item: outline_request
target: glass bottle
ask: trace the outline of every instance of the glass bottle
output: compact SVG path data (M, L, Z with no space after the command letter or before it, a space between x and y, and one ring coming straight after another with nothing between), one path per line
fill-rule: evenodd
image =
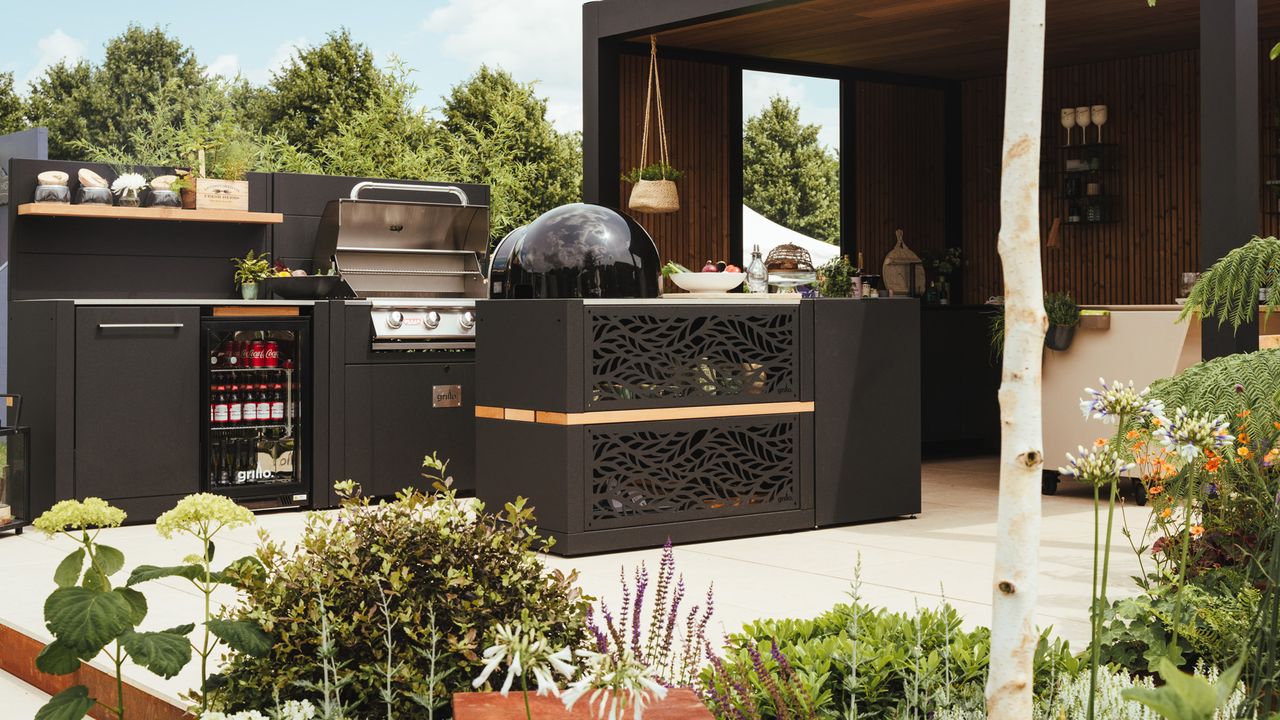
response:
M758 243L753 248L751 260L747 268L747 279L748 291L752 293L768 293L768 274L761 253Z

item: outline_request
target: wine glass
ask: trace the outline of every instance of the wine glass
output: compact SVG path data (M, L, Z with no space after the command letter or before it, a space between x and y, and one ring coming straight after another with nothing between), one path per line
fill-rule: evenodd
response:
M1090 114L1092 122L1097 128L1097 133L1098 143L1101 144L1101 132L1102 126L1107 122L1108 114L1106 105L1092 105Z
M1060 121L1063 128L1067 130L1067 140L1066 145L1071 146L1071 131L1075 126L1075 112L1074 108L1062 108L1060 111Z
M1082 140L1083 144L1087 144L1087 126L1089 126L1091 121L1091 111L1089 106L1075 107L1075 117L1076 125L1082 129Z

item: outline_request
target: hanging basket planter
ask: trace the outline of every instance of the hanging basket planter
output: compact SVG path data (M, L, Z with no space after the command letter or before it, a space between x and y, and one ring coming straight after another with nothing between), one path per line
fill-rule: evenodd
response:
M635 183L628 202L629 209L636 212L656 214L674 213L680 210L679 194L675 181L681 174L670 165L668 143L665 127L664 111L658 72L655 35L650 37L650 61L642 139L641 166L627 174L623 178ZM650 128L656 125L659 162L648 166ZM654 116L651 112L656 98L656 123L652 123Z

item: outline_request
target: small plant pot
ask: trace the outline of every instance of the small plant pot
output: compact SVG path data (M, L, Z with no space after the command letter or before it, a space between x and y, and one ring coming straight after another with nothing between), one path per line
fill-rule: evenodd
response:
M259 285L256 283L246 283L241 285L241 295L243 300L256 300L259 296Z
M81 186L76 193L76 199L78 204L87 205L99 205L110 206L114 204L114 197L109 188L101 187L89 187Z
M180 192L182 210L183 209L195 210L196 206L196 193L194 189L188 188L182 188Z
M139 195L135 192L131 193L127 192L120 195L118 202L119 207L140 207L141 203Z
M1076 325L1051 325L1048 330L1045 337L1045 346L1050 349L1057 351L1065 351L1071 346L1076 329Z
M181 208L181 203L179 193L171 190L153 190L150 195L149 206L167 208Z

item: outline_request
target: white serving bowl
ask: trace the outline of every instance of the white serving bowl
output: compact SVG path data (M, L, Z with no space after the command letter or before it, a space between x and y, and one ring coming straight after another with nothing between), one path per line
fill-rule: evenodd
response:
M669 276L677 286L689 292L705 293L710 292L727 292L740 286L746 280L746 274L741 272L688 272L684 273L675 273Z

